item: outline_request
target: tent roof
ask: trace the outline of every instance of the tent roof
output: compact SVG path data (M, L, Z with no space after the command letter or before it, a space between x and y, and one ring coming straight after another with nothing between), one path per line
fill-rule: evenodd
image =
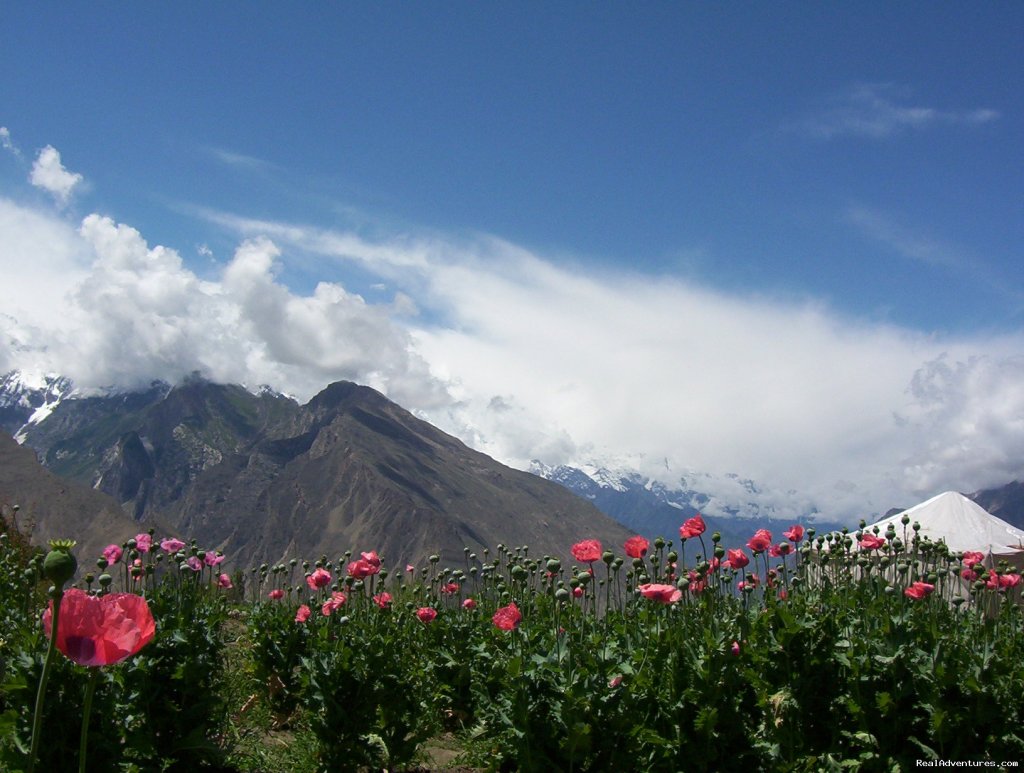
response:
M943 540L950 550L956 552L971 550L979 551L996 556L1024 556L1024 531L989 513L978 504L957 492L948 491L904 511L867 526L864 531L873 531L873 526L878 525L882 535L890 524L902 539L904 526L901 521L904 514L910 517L907 534L911 538L913 522L918 522L921 527L919 534L934 541Z

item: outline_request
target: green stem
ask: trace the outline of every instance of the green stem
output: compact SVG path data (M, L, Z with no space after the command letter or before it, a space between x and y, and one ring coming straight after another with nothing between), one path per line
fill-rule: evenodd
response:
M51 633L46 656L37 692L34 714L28 773L33 773L37 759L41 734L41 729L46 685L48 680L56 650L56 645L58 630L60 605L64 590L58 590L53 600L53 604L51 624Z
M83 708L83 715L81 731L79 755L79 773L85 773L86 769L87 745L89 722L91 711L93 695L99 678L100 668L94 667L91 672L86 690Z

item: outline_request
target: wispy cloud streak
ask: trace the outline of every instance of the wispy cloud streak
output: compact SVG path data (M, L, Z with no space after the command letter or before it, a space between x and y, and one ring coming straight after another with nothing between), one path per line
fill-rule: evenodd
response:
M823 109L795 124L795 128L812 137L825 140L846 136L885 139L908 131L925 129L938 125L977 126L993 122L1000 117L999 111L987 108L960 110L948 110L907 103L905 91L890 83L864 83L855 85L831 99Z

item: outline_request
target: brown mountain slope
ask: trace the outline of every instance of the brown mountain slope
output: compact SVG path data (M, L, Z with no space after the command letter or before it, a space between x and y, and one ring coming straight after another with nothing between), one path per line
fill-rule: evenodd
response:
M21 507L17 515L19 527L25 532L31 527L31 539L36 545L45 546L47 540L61 538L75 539L78 543L75 553L83 567L100 555L103 548L112 542L121 542L135 535L142 528L123 513L116 500L86 486L57 477L40 465L33 450L19 445L8 435L0 432L0 505Z
M345 550L377 550L390 565L400 565L438 552L445 560L462 562L464 546L478 552L485 547L530 545L532 555L555 554L566 556L573 542L594 537L619 546L630 533L590 504L557 485L500 464L414 416L369 388L343 382L328 387L303 408L303 422L296 436L265 441L247 453L235 455L201 474L181 503L167 514L181 531L194 534L245 561L275 561L284 557L336 557Z

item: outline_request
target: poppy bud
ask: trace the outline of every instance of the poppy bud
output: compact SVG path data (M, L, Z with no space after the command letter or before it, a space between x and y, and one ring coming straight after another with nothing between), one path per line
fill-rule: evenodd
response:
M714 548L714 556L720 560L724 557L726 552L724 548L720 545L716 545Z
M665 542L663 538L659 536L655 539L654 544L656 549L661 549L665 547Z
M666 560L670 563L676 562L678 559L678 553L675 551L671 551L666 555Z
M97 559L96 564L98 569L103 570L107 568L109 564L106 558L100 557L102 558Z
M555 596L556 600L561 601L567 601L570 595L569 591L565 588L560 588L555 591Z
M717 545L721 540L721 536L720 532L717 531L712 534L712 542Z
M551 559L547 561L546 568L548 572L554 573L558 573L561 569L561 562L557 559Z
M428 559L430 563L434 564L438 563L440 558L439 556L435 554L436 555L431 555Z
M610 565L614 561L615 555L610 551L604 551L602 555L602 560L606 565Z
M73 577L77 569L77 562L70 551L76 542L68 540L63 541L50 541L51 549L43 561L43 576L55 584L59 590Z

